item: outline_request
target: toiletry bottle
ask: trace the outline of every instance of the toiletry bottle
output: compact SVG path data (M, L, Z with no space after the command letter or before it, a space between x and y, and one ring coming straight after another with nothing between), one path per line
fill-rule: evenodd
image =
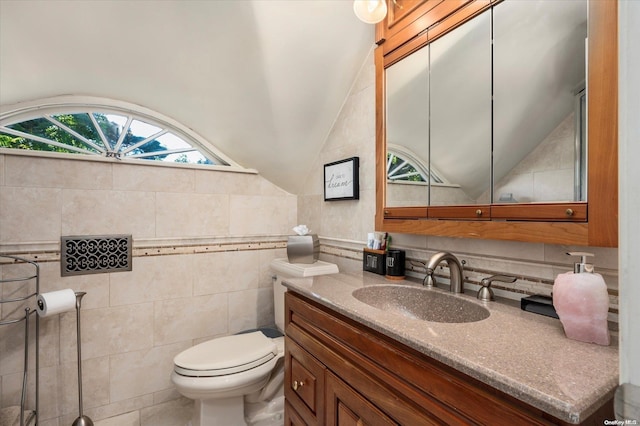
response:
M609 302L607 287L601 275L594 272L593 264L586 263L587 256L594 256L590 253L578 252L566 253L572 256L581 256L580 263L575 263L573 272L558 274L553 286L553 304L564 328L565 333L568 338L585 342L606 345L610 345L610 338L607 321Z

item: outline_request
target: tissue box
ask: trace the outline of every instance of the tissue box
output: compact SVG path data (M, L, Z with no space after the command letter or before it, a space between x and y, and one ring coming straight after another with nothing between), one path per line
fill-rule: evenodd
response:
M308 235L297 235L288 237L287 248L287 255L289 263L313 264L318 260L319 250L319 240L316 234L310 234Z

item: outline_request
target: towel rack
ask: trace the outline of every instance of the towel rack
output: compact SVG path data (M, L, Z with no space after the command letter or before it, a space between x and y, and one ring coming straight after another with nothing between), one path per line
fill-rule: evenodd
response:
M28 386L30 317L37 311L27 306L24 310L24 316L6 318L0 317L0 326L4 326L24 322L24 362L20 408L20 426L25 426L33 423L38 425L39 403L39 337L40 331L39 316L35 314L35 335L34 339L35 345L35 407L31 410L27 409L27 392ZM0 305L5 306L19 306L17 304L35 299L39 293L39 265L35 262L20 257L0 254L0 266L5 267L10 265L25 264L29 268L28 272L15 278L0 279ZM25 291L29 294L21 296L1 298L5 293L4 288L10 283L22 283L21 291ZM6 407L1 410L7 410L13 407ZM28 288L33 285L33 289Z

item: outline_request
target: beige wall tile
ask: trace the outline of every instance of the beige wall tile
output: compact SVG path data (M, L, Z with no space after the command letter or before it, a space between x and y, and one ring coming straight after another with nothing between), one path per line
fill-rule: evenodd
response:
M50 292L69 288L77 292L82 291L87 293L82 300L82 309L90 309L108 306L109 300L109 284L110 274L106 273L61 277L60 266L60 262L44 262L40 264L40 287L41 292Z
M271 261L278 258L286 258L287 254L286 249L282 248L283 249L267 250L262 250L258 251L259 255L259 287L264 288L273 288L272 277L274 276L274 272L270 266Z
M153 302L117 307L83 310L81 314L82 354L83 359L89 359L119 353L151 348L153 344ZM61 332L60 341L61 362L68 362L76 358L76 312L70 312L61 314L60 328Z
M228 329L227 324L228 307L226 294L218 294L187 298L158 301L154 302L154 330L153 335L154 345L163 345L208 336L226 333Z
M140 257L133 258L133 271L110 274L110 306L134 304L166 299L188 297L192 295L193 279L193 256L182 255L178 256L162 256Z
M360 200L352 200L329 202L323 202L322 207L322 232L323 236L335 236L342 239L347 239L366 242L367 233L374 230L375 204L375 191L367 190L361 190L360 195Z
M184 342L143 350L124 353L111 356L110 371L110 400L114 402L136 397L171 388L170 374L173 368L173 358L182 351L188 348L191 344Z
M49 419L41 421L39 419L38 426L58 426L60 425L59 420L59 418L52 418L54 419Z
M200 193L217 194L247 194L251 187L255 181L255 175L240 173L231 173L216 171L198 170L196 173L196 192Z
M228 196L212 194L188 194L166 193L157 193L156 214L156 237L196 237L218 235L228 235L230 217Z
M109 371L110 365L108 356L83 360L82 369L83 409L87 409L101 406L109 404ZM60 364L57 369L58 370L57 379L57 389L64 390L60 394L58 403L60 415L78 413L78 390L77 361Z
M469 239L460 239L441 237L428 237L427 249L435 251L450 251L454 253L464 253L475 254L488 257L493 256L499 256L512 259L533 260L542 260L544 256L544 244L536 244L508 241Z
M44 420L55 418L59 416L61 404L61 394L58 387L57 374L58 368L55 366L40 369L40 418ZM3 376L2 381L2 393L0 396L3 406L20 405L20 401L23 377L22 372ZM33 374L29 376L27 384L28 388L27 398L32 404L35 399L35 377Z
M273 290L270 288L262 288L229 293L229 334L233 334L238 332L263 326L272 325L275 323L273 311Z
M56 159L31 156L7 156L6 164L7 176L7 185L11 186L32 187L63 188L90 189L112 189L112 164L88 161Z
M149 237L155 236L155 195L149 192L77 190L64 190L63 195L62 222L62 233L58 235L97 235L132 234L134 238Z
M24 365L24 346L25 326L24 322L14 324L6 325L0 327L0 352L2 356L0 359L0 375L4 375L8 374L22 372ZM43 318L40 321L40 366L45 367L57 365L59 358L59 320L57 315L53 317ZM35 368L35 319L32 315L30 322L29 335L30 335L29 346L29 363L30 369Z
M154 402L154 406L159 404L177 399L182 397L180 393L174 388L170 389L164 390L153 393ZM193 345L198 344L197 342Z
M320 235L324 235L322 227L322 209L317 207L318 205L322 205L324 199L322 195L318 195L314 194L314 195L299 196L297 201L298 217L297 223L307 225L311 232Z
M94 422L94 426L140 426L140 415L139 411L135 411L116 416L106 419Z
M257 174L247 173L233 173L216 171L196 170L196 192L202 193L221 194L251 195L272 196L279 196L288 195L288 193Z
M260 255L258 251L236 251L232 252L220 252L216 253L200 254L193 257L194 265L194 271L198 271L194 274L194 295L198 295L213 294L246 289L257 288L259 279L259 269Z
M573 169L563 169L550 171L538 172L534 174L534 201L572 201L574 197L574 173Z
M535 200L534 189L534 175L530 173L525 174L510 174L495 185L495 192L498 199L504 194L511 193L513 198L520 202L530 202Z
M374 50L375 46L373 46L368 56L362 65L355 82L351 90L352 93L356 93L362 90L369 88L374 85L375 77Z
M60 234L62 203L62 190L49 188L29 188L2 186L0 190L0 232L1 242L27 242L32 241L59 240Z
M172 426L183 425L188 424L193 414L194 406L194 401L183 397L178 399L143 409L140 413L141 422L141 426Z
M289 234L292 227L296 225L297 211L297 202L295 196L291 196L273 197L232 195L230 198L230 208L232 213L230 220L230 234L246 236L249 235L258 235Z
M85 410L85 412L94 422L110 418L115 416L134 411L153 405L153 398L152 394L145 394L145 395L118 401L114 401L110 404ZM62 426L71 424L77 416L77 413L63 416L60 417Z
M125 164L114 168L113 175L113 184L114 190L152 191L161 192L176 192L189 193L194 191L195 187L195 178L196 170L190 169L137 165L132 165Z
M566 265L561 267L562 271L573 270L573 264L579 260L579 258L568 256L566 252L580 252L585 251L595 254L590 259L590 263L593 263L596 270L605 268L618 271L618 248L592 247L569 246L551 245L546 245L544 253L544 262Z

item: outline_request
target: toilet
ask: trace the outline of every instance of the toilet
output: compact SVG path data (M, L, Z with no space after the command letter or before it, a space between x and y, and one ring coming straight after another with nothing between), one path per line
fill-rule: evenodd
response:
M284 396L283 392L284 370L284 294L287 288L282 285L282 278L311 277L339 272L337 265L321 261L310 264L292 264L286 258L273 260L270 265L275 274L274 284L274 311L276 328L251 330L234 335L216 338L194 346L178 354L174 359L174 369L170 377L180 394L196 401L190 426L211 426L215 425L234 426L279 426L284 424Z

